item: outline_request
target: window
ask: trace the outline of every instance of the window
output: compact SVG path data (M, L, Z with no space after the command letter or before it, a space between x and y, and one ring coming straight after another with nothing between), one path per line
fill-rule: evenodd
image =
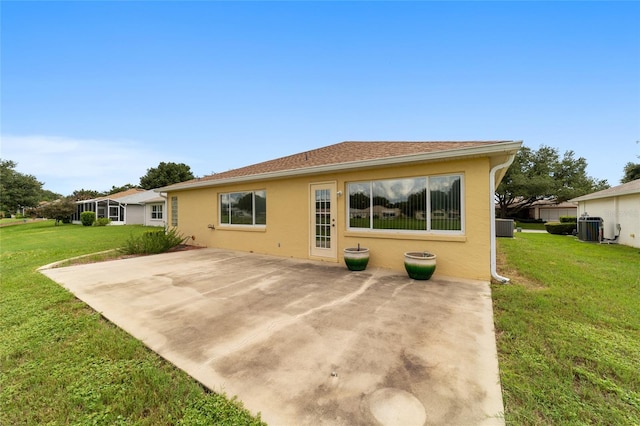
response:
M172 196L171 199L171 225L174 226L178 226L178 197L176 196Z
M125 219L122 217L121 210L121 206L117 205L118 206L109 206L109 218L113 221L122 221Z
M156 205L151 205L151 219L155 219L159 220L163 219L163 206L160 204Z
M366 229L371 230L434 231L462 231L462 214L461 175L440 176L408 178L348 183L349 205L349 229L354 230Z
M220 194L220 201L219 205L221 225L235 225L262 226L266 225L266 190L254 191L227 193Z

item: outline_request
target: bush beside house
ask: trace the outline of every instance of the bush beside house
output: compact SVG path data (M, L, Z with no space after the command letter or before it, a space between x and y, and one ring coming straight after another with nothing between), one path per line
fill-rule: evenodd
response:
M112 219L106 218L97 218L93 224L93 226L105 226L110 224L111 220Z
M84 211L86 212L82 212L80 216L81 222L83 226L92 226L96 220L96 216L95 212L89 211Z
M577 223L577 217L575 216L560 216L559 219L560 223Z
M545 223L545 228L547 232L551 234L562 235L577 234L577 217L573 216L562 216L559 218L560 222L549 222Z
M168 231L161 230L157 231L149 231L139 236L132 236L126 241L124 246L119 250L124 254L132 255L137 254L155 254L164 252L179 245L184 243L189 237L185 237L178 232L177 229L173 228Z

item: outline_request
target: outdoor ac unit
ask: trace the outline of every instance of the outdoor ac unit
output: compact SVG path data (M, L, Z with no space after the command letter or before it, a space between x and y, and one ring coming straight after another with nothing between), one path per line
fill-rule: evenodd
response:
M508 237L513 238L514 224L514 220L510 219L496 219L496 237Z

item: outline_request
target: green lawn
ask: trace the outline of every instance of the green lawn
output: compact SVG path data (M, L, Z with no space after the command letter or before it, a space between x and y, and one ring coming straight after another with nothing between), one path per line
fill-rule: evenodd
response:
M16 224L21 223L25 223L25 221L29 222L33 221L33 219L21 218L3 218L1 219L0 220L0 225Z
M492 286L499 360L507 423L520 425L571 424L640 425L640 249L614 245L603 245L581 242L570 236L517 233L515 239L499 239L500 273L513 279L510 284Z
M259 424L260 420L250 416L236 401L211 393L95 312L52 281L34 270L41 265L83 254L117 248L132 234L139 235L149 228L139 227L84 227L76 225L53 226L53 222L38 222L0 228L1 289L0 295L0 425L39 424L172 424ZM492 286L501 376L508 424L640 424L640 250L623 246L582 243L573 237L518 233L514 239L499 239L500 273L513 279L510 284Z
M36 271L39 266L78 255L117 248L131 235L138 235L149 229L139 226L84 227L77 225L54 226L52 220L0 228L1 283L0 288L0 425L76 424L123 425L261 424L260 420L250 416L237 401L207 391L187 375L159 357L125 332L113 325L61 287Z
M538 223L536 222L532 223L522 222L516 221L515 226L518 228L530 230L539 230L546 231L546 227L545 229L544 223Z

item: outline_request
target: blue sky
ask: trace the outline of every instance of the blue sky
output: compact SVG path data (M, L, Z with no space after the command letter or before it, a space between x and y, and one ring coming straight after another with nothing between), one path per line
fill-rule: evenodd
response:
M77 188L104 190L129 183L136 184L148 169L162 161L184 162L198 177L348 140L520 140L535 150L543 144L587 158L589 175L617 186L627 161L640 162L640 2L22 2L2 1L1 6L1 158L17 161L19 171L37 176L47 189L67 195Z

